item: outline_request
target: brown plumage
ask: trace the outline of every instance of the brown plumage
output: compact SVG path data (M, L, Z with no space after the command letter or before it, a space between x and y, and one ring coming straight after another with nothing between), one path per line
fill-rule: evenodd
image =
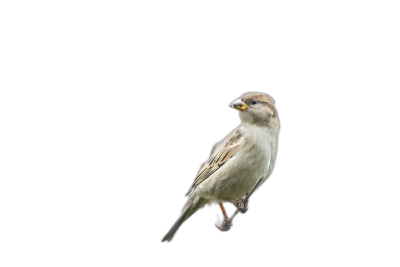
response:
M231 157L235 155L236 151L240 148L240 142L238 142L241 136L240 131L236 129L224 139L224 141L219 145L210 158L204 165L200 170L192 186L187 195L193 190L201 183L216 171L228 161Z
M220 203L241 198L254 187L260 177L268 178L272 171L275 161L279 128L279 121L276 109L274 105L274 101L269 95L262 93L247 93L230 106L241 111L240 116L242 124L228 135L223 141L218 144L209 159L200 170L191 188L188 193L189 198L180 217L163 239L163 241L170 241L182 223L201 207L210 202L216 202Z

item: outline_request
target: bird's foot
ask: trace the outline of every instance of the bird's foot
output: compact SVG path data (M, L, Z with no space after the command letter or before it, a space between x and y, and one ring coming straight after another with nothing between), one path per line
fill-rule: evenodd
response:
M233 223L228 223L229 218L224 218L224 219L219 227L216 223L215 225L215 229L216 227L219 231L224 232L229 232L231 229L233 225Z
M246 193L246 197L237 199L238 200L230 200L229 202L236 206L238 210L242 213L245 213L248 209L248 201L247 197L248 193Z

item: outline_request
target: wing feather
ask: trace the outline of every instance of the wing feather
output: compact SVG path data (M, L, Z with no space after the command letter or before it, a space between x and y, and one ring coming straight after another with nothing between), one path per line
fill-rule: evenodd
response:
M235 129L232 133L227 136L223 141L218 144L220 146L214 146L212 154L207 162L203 166L200 170L191 188L187 194L188 194L192 191L200 184L214 173L230 159L234 156L243 143L243 140L239 129Z

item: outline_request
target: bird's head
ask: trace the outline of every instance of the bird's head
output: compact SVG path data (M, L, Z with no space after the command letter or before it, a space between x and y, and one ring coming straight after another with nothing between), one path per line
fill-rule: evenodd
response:
M260 125L265 126L275 126L279 127L278 116L276 109L274 105L275 102L272 97L264 93L257 93L251 92L244 94L238 99L232 102L230 106L241 111L240 116L243 123L247 123Z

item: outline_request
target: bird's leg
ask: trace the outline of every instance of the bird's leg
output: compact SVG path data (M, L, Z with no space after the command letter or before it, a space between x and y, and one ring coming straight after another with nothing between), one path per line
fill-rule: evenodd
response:
M224 220L220 226L216 225L217 228L222 231L228 231L232 225L229 221L230 220L227 216L226 212L222 203L219 203L221 209L224 217Z
M226 223L232 226L232 222L234 218L238 213L239 211L243 213L247 211L247 204L249 199L252 194L260 184L264 178L265 177L261 177L253 188L250 192L246 193L246 196L243 198L238 199L243 201L241 202L246 204L245 208L246 208L244 212L242 212L242 210L239 206L238 208L231 217L231 218L228 219ZM236 206L235 203L234 205ZM224 222L225 224L225 221Z
M248 201L246 197L243 197L245 198L240 198L236 200L229 200L229 202L236 206L238 210L242 213L245 213L248 209L247 205ZM246 193L246 195L247 197L248 193Z

